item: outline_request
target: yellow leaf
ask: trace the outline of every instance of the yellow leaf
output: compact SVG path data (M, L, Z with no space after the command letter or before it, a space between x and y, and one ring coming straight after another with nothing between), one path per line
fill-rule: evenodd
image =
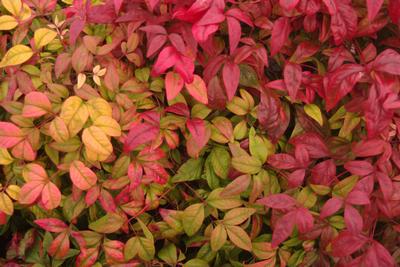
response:
M317 105L313 104L308 104L304 106L304 110L306 114L316 121L322 126L323 124L323 119L321 111Z
M10 30L15 28L18 24L17 20L13 17L8 15L4 15L0 17L0 30Z
M55 31L45 28L41 28L37 30L36 30L34 34L34 41L37 49L39 49L48 44L56 38L57 34Z
M11 156L6 148L0 148L0 165L7 165L11 164L14 160Z
M49 128L49 132L51 136L55 141L59 143L63 143L70 139L70 136L67 125L65 124L64 120L59 117L57 117L52 121L51 122Z
M20 14L22 7L22 1L20 0L2 0L2 4L7 10L8 11L15 16L17 16Z
M12 201L4 192L0 192L0 211L1 211L8 215L12 215L14 209Z
M19 199L20 187L16 185L9 185L6 190L7 193L12 199L17 200Z
M60 118L64 121L68 128L70 136L71 137L75 136L83 127L87 120L89 116L88 108L82 100L82 99L77 96L70 96L63 104L61 110Z
M32 14L32 12L30 8L27 4L23 3L22 7L22 11L19 13L19 17L22 21L26 20L30 18Z
M102 129L104 133L110 136L115 136L117 137L121 135L121 130L120 126L117 121L110 117L106 116L100 116L94 121L93 125L98 127Z
M103 115L104 116L112 117L112 109L109 103L105 100L101 98L93 98L87 101L89 102L87 102L89 113L92 120L95 121L97 118L98 117Z
M106 156L108 157L112 152L113 149L110 141L106 134L102 131L102 129L96 126L91 126L88 128L84 129L82 136L82 140L85 145L89 150L101 155Z
M108 157L108 155L99 154L91 150L86 147L85 150L85 159L90 162L93 163L95 163L97 161L105 161Z
M27 61L32 57L33 53L33 52L30 47L23 45L16 45L6 52L6 53L0 63L0 68L4 68L5 67L19 65Z

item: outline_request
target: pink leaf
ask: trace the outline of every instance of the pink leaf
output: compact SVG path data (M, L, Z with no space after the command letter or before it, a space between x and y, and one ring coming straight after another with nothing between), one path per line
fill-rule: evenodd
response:
M65 231L61 233L52 241L48 249L49 256L50 255L56 259L61 259L65 257L68 253L70 247L70 243L68 233L69 232Z
M371 69L376 71L390 73L388 74L400 75L400 54L395 51L391 49L386 49L386 50L379 54L375 60L371 63L370 62L370 67Z
M384 148L385 143L383 140L379 139L371 139L369 140L363 140L359 142L352 145L352 151L356 157L369 157L378 155L382 153Z
M167 36L165 35L158 34L149 40L148 45L149 43L146 55L146 57L150 57L155 53L164 45L167 40Z
M334 197L325 202L325 203L322 208L320 213L320 217L323 219L334 214L335 213L343 206L343 200L336 197Z
M305 174L305 169L298 169L288 175L288 184L290 188L295 188L302 185L304 180Z
M288 38L291 31L290 20L289 18L285 17L279 17L275 22L272 30L271 37L271 55L273 56L279 52L284 45Z
M351 5L349 1L337 1L337 12L332 15L331 20L331 29L334 39L336 45L339 45L343 43L343 41L348 40L352 38L356 32L357 28L357 13Z
M114 0L114 3L115 13L118 14L122 5L124 0Z
M361 232L363 225L363 221L361 216L359 213L353 206L349 205L345 205L345 209L344 216L346 226L349 231L354 234L357 234Z
M9 148L15 146L16 144L20 142L24 139L22 131L15 125L13 123L7 122L1 122L0 120L0 148Z
M271 245L272 243L272 248L275 248L281 243L289 237L292 233L295 223L296 211L292 211L284 215L284 216L277 220L272 236L272 240Z
M393 183L391 179L390 179L388 175L382 172L376 172L376 176L380 187L380 189L383 195L385 200L389 200L391 197L393 193Z
M152 69L152 76L157 76L163 73L169 68L175 65L178 60L179 60L179 56L177 54L175 49L171 46L167 46L160 52L156 61Z
M19 203L28 205L33 203L37 200L40 195L45 184L43 182L31 181L33 182L26 183L21 189L19 196Z
M300 233L306 233L312 230L312 229L314 225L314 220L312 215L309 210L303 207L301 207L296 210L296 219L295 217L296 224Z
M354 160L356 161L351 161L347 162L344 164L344 168L354 175L365 176L371 174L374 170L374 168L370 162L364 161L358 160L360 161Z
M337 11L336 2L336 0L322 0L323 4L324 3L328 10L330 15L334 15Z
M193 76L195 66L193 61L191 58L181 55L180 54L177 61L175 64L175 71L179 73L185 82L186 83L192 83L194 79L194 74Z
M279 194L274 194L263 198L258 201L259 203L271 208L276 209L287 209L295 206L296 204L297 203L295 199L290 196L289 196L285 194L281 193Z
M354 190L350 192L346 198L346 202L355 205L366 205L370 204L369 197L367 193L367 192L359 190Z
M160 0L147 0L148 4L149 2L150 9L152 12L153 10L157 4L158 4Z
M299 0L280 0L279 2L281 6L282 7L287 10L291 10L294 9L299 2Z
M42 192L41 201L45 209L50 210L57 208L60 204L61 200L61 193L58 188L54 183L50 182L48 182L43 188Z
M208 140L208 136L206 132L206 126L204 121L200 119L196 118L192 119L188 119L186 123L188 129L199 148L203 147L207 144Z
M368 19L371 23L375 18L381 8L382 4L383 4L384 0L367 0L368 18Z
M367 240L368 239L358 234L357 235L352 233L348 231L342 231L344 232L340 232L338 236L333 240L332 245L332 255L335 257L344 257L350 255L358 250L364 245Z
M171 71L167 73L165 79L165 83L167 98L168 100L172 100L173 99L179 94L183 87L184 83L184 82L180 75Z
M285 65L283 74L284 76L284 81L286 86L286 90L287 90L289 95L293 102L294 100L295 102L297 95L298 91L300 88L302 77L302 70L300 65L293 63L290 62Z
M296 159L292 156L288 154L280 153L279 154L275 154L271 155L268 159L268 164L276 168L283 169L290 169L297 168L298 166Z
M206 104L208 103L207 92L207 88L205 83L201 77L197 75L194 75L194 78L192 83L185 83L185 86L191 96L195 99L201 103Z
M70 44L73 45L74 45L79 35L83 30L86 23L85 21L78 17L77 16L71 24L69 33L70 37Z
M225 87L227 96L229 101L231 101L233 97L236 93L239 83L240 75L240 70L238 66L234 63L230 61L227 61L224 65L222 72L224 85Z
M124 143L124 151L129 152L141 145L149 142L152 141L158 136L159 130L158 128L152 125L145 123L133 123L128 134Z
M96 184L97 180L97 177L95 173L89 168L84 165L85 164L80 161L76 160L70 164L70 177L74 185L81 190L87 190Z
M239 43L241 35L241 27L239 21L236 19L231 17L227 17L228 30L229 34L229 38L230 54L232 55L235 51Z
M47 218L43 219L38 219L34 221L37 225L38 225L43 229L50 232L58 233L63 231L67 229L68 227L64 222L58 219L54 218Z

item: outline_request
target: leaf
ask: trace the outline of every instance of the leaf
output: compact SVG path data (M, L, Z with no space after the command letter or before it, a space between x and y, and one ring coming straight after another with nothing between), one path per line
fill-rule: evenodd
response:
M124 222L124 218L119 215L115 213L107 213L106 215L95 221L89 224L89 229L90 229L96 232L101 233L108 234L113 233L119 230L122 226Z
M70 136L68 128L64 121L64 120L59 117L56 117L55 119L51 121L49 128L49 132L51 136L56 142L61 143L67 142L70 138Z
M262 136L258 135L256 135L255 129L252 127L249 132L249 148L251 155L257 157L262 163L266 163L267 158L275 152L275 148L273 144L267 139Z
M110 117L106 116L98 116L95 121L94 119L93 125L96 126L102 130L106 135L110 136L117 137L121 136L121 128L117 121Z
M83 127L87 120L89 116L88 108L82 100L82 99L77 96L71 96L65 100L61 108L60 118L64 121L68 128L71 137L75 136Z
M188 119L186 123L187 128L191 134L193 138L193 139L197 144L198 148L201 150L207 143L210 137L207 131L205 122L201 119L195 118L193 119Z
M376 57L376 58L373 62L369 64L370 68L376 71L383 72L396 75L400 75L399 66L400 68L400 54L395 51L391 49L386 49Z
M154 140L157 136L159 132L158 128L150 124L144 123L133 123L130 128L130 130L125 140L124 145L124 150L125 152L129 152L133 150L139 146L147 143Z
M366 3L367 1L368 19L368 20L372 22L375 18L381 8L382 4L383 4L384 0L367 0Z
M70 248L70 244L68 232L64 231L65 232L60 233L53 241L48 249L48 254L56 259L62 259L67 255Z
M38 225L43 229L47 231L55 233L59 233L65 231L68 227L64 222L56 218L45 218L43 219L38 219L34 221L37 225Z
M145 261L149 261L153 259L155 254L155 249L153 241L143 237L134 237L130 239L129 239L125 245L124 249L124 253L125 259L129 260L133 258L138 254L140 258Z
M338 236L332 241L332 256L337 257L344 257L350 255L358 250L364 245L367 240L368 239L364 237L359 234L354 234L348 231L342 231L344 232L340 232Z
M37 181L27 183L21 188L20 195L18 202L22 204L29 205L35 202L39 197L40 196L45 185L45 183Z
M210 193L207 198L207 203L211 206L218 209L223 210L231 209L234 208L238 207L242 205L242 202L238 196L224 196L226 197L221 196L221 192L223 191L223 188L217 188Z
M344 213L344 217L347 230L355 234L361 233L363 226L363 220L360 214L353 206L349 205L345 205Z
M332 32L334 39L336 45L340 45L344 41L352 38L356 32L357 28L357 14L356 12L349 2L345 1L336 1L336 11L331 17L331 24L330 28Z
M85 166L81 161L76 160L71 163L69 171L70 173L70 177L74 185L78 188L82 190L87 190L89 189L97 183L97 177L95 173L90 169Z
M22 4L21 0L2 0L1 2L5 9L15 16L18 16L20 13L22 8Z
M222 246L226 243L227 239L227 233L224 226L222 224L218 224L213 230L211 233L210 242L211 247L212 251L217 251L222 248Z
M274 23L274 24L271 35L271 56L273 56L279 52L282 48L286 42L289 36L291 31L292 31L289 18L287 17L279 17Z
M29 92L25 97L24 101L24 105L22 113L23 116L29 118L34 118L39 117L48 113L51 112L51 103L47 96L43 93L39 92Z
M233 157L232 160L232 167L239 171L246 174L254 174L258 173L261 169L262 165L261 161L257 158L251 156L247 154L248 155L242 155L237 157Z
M16 45L7 51L0 63L0 68L19 65L27 61L33 56L33 52L30 47L23 45Z
M231 197L236 195L240 195L242 193L246 191L250 184L251 180L251 176L247 174L245 174L235 178L231 183L224 187L220 195L223 197Z
M30 163L32 164L27 164L22 171L22 175L26 182L35 181L40 182L44 182L44 183L48 181L48 176L44 168L40 165L35 163Z
M201 103L206 104L208 104L207 89L206 85L202 78L200 76L196 75L194 75L194 77L193 82L189 83L185 83L185 86L191 96L195 99Z
M3 148L9 148L14 146L23 140L24 138L22 131L16 126L13 123L5 122L0 121L0 147Z
M103 116L112 117L112 109L109 103L104 99L99 97L94 97L96 98L92 98L87 101L87 106L90 117L94 122L99 116Z
M187 267L209 267L209 264L205 261L204 260L195 258L190 260L183 264L185 265L182 266Z
M0 148L0 165L7 165L11 164L14 160L11 156L6 148ZM1 141L1 136L0 138L0 143Z
M297 208L296 215L295 219L297 227L300 233L306 233L312 231L314 224L314 220L312 215L309 210L303 207Z
M251 251L252 250L252 246L250 237L248 235L241 227L237 226L226 225L225 228L228 236L231 242L238 247L247 251Z
M184 230L188 236L193 236L201 227L202 226L205 214L204 213L204 205L201 203L197 203L199 204L194 204L186 208L183 212L182 217L182 221Z
M47 45L53 41L57 36L57 32L54 31L46 28L40 28L36 30L34 34L34 40L36 48L39 49Z
M102 156L107 157L112 153L113 149L112 145L109 139L106 135L102 130L102 129L96 126L91 126L88 128L84 129L84 130L82 134L82 140L86 147L91 151Z
M184 83L184 82L180 75L174 72L171 71L167 73L165 77L165 84L167 99L169 101L175 98L181 91L183 87Z
M299 2L299 0L280 0L279 2L282 7L287 10L291 10L294 9Z
M227 16L226 18L228 27L229 39L230 54L232 55L235 51L239 43L242 31L241 30L240 22L235 18L230 16ZM229 99L229 95L227 92L228 96L228 100Z
M289 237L292 233L295 223L295 221L296 211L293 211L286 214L279 219L277 221L275 227L273 231L272 240L271 242L272 248L275 248L281 243Z
M282 194L274 194L263 198L258 201L259 203L271 208L276 209L287 209L295 206L297 202L294 198L285 194L281 193Z
M194 180L202 178L201 177L203 166L204 161L203 158L193 159L191 158L181 165L181 166L178 170L177 174L175 175L171 178L171 182L175 183L180 182L189 181Z
M290 62L289 61L286 65L285 64L283 76L284 74L284 82L289 95L292 101L294 101L297 99L297 95L300 88L302 77L302 70L300 65Z
M18 26L18 22L14 17L7 15L4 15L0 16L0 30L11 30Z
M214 171L220 178L225 179L227 178L229 171L230 164L231 158L229 152L224 149L218 147L214 147L210 154L210 156L211 164Z
M224 225L237 225L241 224L246 220L252 215L256 212L256 210L252 208L234 208L236 209L229 210L225 215L222 222L223 222Z
M347 196L354 187L356 184L358 180L358 176L353 175L342 180L333 187L332 194L334 196L341 197L343 198Z
M343 201L343 200L337 197L332 197L332 198L325 202L325 203L322 207L320 214L320 217L323 219L334 214L335 213L340 209L342 208L344 202Z
M50 182L49 182L44 185L44 186L42 190L42 194L41 199L43 205L45 209L50 210L52 210L56 208L60 205L61 201L61 193L58 188L54 183Z
M322 114L320 109L317 105L313 104L308 104L304 106L304 109L305 113L316 121L322 126L323 126L323 119Z
M8 195L3 192L0 192L0 211L3 212L8 215L12 215L14 210L13 202L12 201L9 197Z
M237 89L239 85L240 73L240 69L238 65L231 61L226 61L222 70L223 80L227 97L228 97L228 101L231 101L236 93Z

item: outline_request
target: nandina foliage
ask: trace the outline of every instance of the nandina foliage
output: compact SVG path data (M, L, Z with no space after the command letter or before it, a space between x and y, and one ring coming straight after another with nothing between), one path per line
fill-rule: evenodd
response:
M387 267L400 265L400 99L400 0L50 0L0 0L0 163L1 167L0 210L0 266L277 266L348 266Z

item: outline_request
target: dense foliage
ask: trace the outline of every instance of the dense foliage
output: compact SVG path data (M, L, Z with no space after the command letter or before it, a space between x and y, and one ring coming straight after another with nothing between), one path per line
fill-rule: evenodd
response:
M0 183L0 266L7 266L250 266L347 266L388 267L400 264L400 100L398 96L400 89L400 0L38 0L0 0Z

